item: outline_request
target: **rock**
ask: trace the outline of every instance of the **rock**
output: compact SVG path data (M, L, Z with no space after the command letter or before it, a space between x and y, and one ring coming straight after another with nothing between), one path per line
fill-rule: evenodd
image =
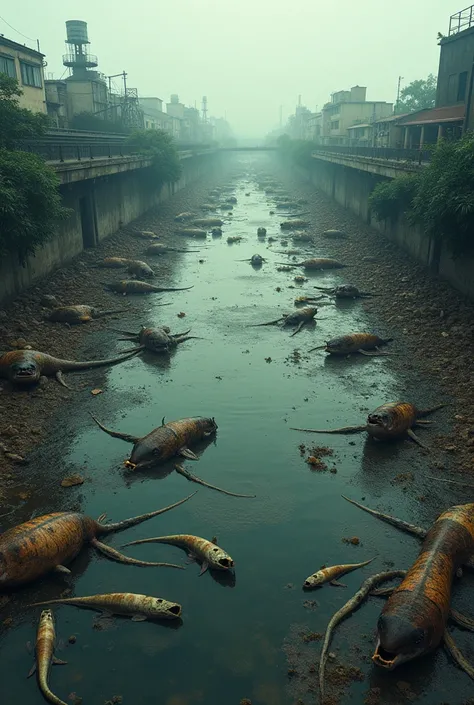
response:
M71 635L68 639L68 642L71 644L75 644L77 640L77 637L75 635Z
M84 479L82 476L78 474L74 474L63 479L60 483L62 487L66 488L75 486L80 485L84 483Z
M53 295L46 294L41 297L39 304L42 306L50 308L56 307L60 305L59 300Z

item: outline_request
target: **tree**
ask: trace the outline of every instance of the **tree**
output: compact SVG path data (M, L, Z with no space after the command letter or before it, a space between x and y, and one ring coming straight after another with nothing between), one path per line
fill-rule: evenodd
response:
M33 138L41 136L47 129L49 120L46 115L39 113L33 113L26 109L20 108L18 98L23 94L16 79L9 77L5 73L0 73L0 148L14 149L19 139Z
M435 104L437 80L433 74L429 74L427 78L413 81L402 89L400 93L400 98L395 107L395 113L407 113L414 112L418 110L434 108Z
M182 172L182 168L177 147L173 137L163 130L139 130L132 133L129 137L127 141L137 149L139 153L150 155L153 159L153 168L160 186L166 183L173 183L178 181Z
M70 212L61 205L61 197L58 190L59 180L55 172L37 155L16 149L18 140L38 137L43 134L48 124L47 116L33 113L19 107L18 98L22 93L16 80L0 73L0 257L12 253L17 254L20 263L24 265L27 256L34 253L36 249L53 236L58 219L66 217Z

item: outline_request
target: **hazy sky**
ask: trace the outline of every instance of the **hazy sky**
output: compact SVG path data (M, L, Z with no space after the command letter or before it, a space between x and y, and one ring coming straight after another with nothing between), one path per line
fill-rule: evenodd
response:
M157 96L167 101L171 93L178 93L181 101L200 108L203 94L208 96L209 115L226 116L238 136L262 136L278 124L280 104L285 118L292 113L300 93L303 103L312 110L328 101L331 93L357 84L368 86L367 99L395 101L398 75L404 76L404 83L437 72L439 54L437 32L448 33L449 16L469 4L467 0L351 0L241 0L233 3L222 0L137 0L126 2L115 0L42 0L2 3L0 33L20 43L29 43L7 25L5 21L28 37L39 40L48 64L46 70L58 78L63 74L62 55L65 51L65 20L80 19L88 22L90 52L99 56L99 70L106 74L114 74L126 69L130 87L137 87L141 96Z

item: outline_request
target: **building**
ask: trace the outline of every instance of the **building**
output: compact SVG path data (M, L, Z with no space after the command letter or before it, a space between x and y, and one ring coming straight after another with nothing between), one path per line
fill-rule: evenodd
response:
M44 74L44 55L40 52L0 36L0 72L17 80L23 93L19 98L20 107L28 109L34 112L47 113Z
M366 101L366 87L354 86L348 91L339 91L332 94L331 101L324 105L322 111L322 121L321 140L323 144L334 145L344 145L349 143L351 135L348 129L356 125L370 125L380 118L387 117L393 114L393 104L385 101Z
M47 80L45 82L45 89L47 112L52 124L57 128L66 128L68 124L67 99L67 85L65 81L61 80Z
M347 144L351 145L364 146L371 146L373 137L373 126L367 123L365 124L358 124L347 128L348 138Z
M374 122L372 126L372 146L376 147L395 148L403 148L405 141L405 130L400 123L408 114L404 113L382 118Z

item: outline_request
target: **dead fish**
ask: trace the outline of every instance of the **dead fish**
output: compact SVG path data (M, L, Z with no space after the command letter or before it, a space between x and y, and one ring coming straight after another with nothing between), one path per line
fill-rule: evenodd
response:
M130 260L127 265L127 271L131 274L138 277L151 277L155 276L155 272L153 270L146 262L137 260Z
M37 632L35 651L36 651L36 663L32 668L28 676L29 678L36 670L39 689L46 700L54 705L66 705L66 703L53 694L49 687L48 680L51 665L65 665L67 662L57 659L54 654L56 636L55 631L54 616L52 611L48 609L42 611Z
M289 314L284 314L278 319L266 323L256 324L248 327L257 327L277 324L281 322L283 327L290 325L297 325L296 330L292 333L290 337L294 336L297 333L304 327L304 325L313 321L318 309L315 307L306 307Z
M318 346L308 351L309 352L322 349L326 352L335 355L349 355L357 353L369 356L380 356L388 354L379 350L380 346L387 344L393 340L393 338L383 339L376 335L371 333L352 333L347 335L337 337L330 340L323 346ZM368 352L374 350L377 352Z
M94 307L85 305L73 305L71 306L63 306L54 308L47 318L48 321L72 324L77 324L87 322L93 319L97 319L109 315L125 312L125 309L118 309L102 311Z
M297 306L305 305L314 303L320 301L321 298L324 298L321 296L315 297L307 296L303 296L305 295L297 297L294 301L294 305Z
M360 588L351 599L346 602L332 617L327 627L321 653L319 667L319 675L320 703L324 703L324 674L328 650L333 632L335 628L345 617L353 612L368 597L370 593L377 584L383 581L392 579L404 576L404 571L394 570L373 575L363 582Z
M111 593L80 597L73 597L61 599L55 599L31 604L30 607L40 606L48 604L64 604L97 610L105 613L131 616L132 621L144 621L148 619L174 619L180 617L182 609L179 604L155 597L146 595L131 593Z
M291 428L294 430L315 433L332 433L336 434L355 433L365 431L373 438L384 441L400 438L404 436L408 436L422 447L427 448L416 435L413 430L413 426L430 424L430 421L420 420L425 416L445 406L443 403L424 410L418 410L412 403L399 401L386 403L378 407L368 415L366 424L362 426L343 427L338 429L326 430L317 430L297 428Z
M267 233L267 232L266 228L262 227L259 227L257 230L257 236L260 237L265 237Z
M303 586L305 588L310 588L319 587L328 582L334 586L347 587L337 580L344 575L357 569L366 566L374 560L374 558L364 562L352 564L344 564L327 567L324 567L315 573L311 575L304 581Z
M292 220L283 221L280 225L281 230L295 230L307 228L311 225L308 221L297 219Z
M160 287L138 280L122 280L117 282L103 283L103 286L113 291L124 294L138 294L156 292L181 291L193 288L193 286L189 287L173 288Z
M97 264L96 266L100 268L123 268L127 266L130 261L128 258L116 257L107 257Z
M346 267L346 265L335 260L330 258L314 258L306 260L299 263L292 264L284 263L276 263L279 264L284 264L291 267L302 267L309 270L316 270L335 269L342 268Z
M242 239L242 237L240 236L229 236L227 239L227 243L230 244L232 244L236 242L240 242Z
M128 337L119 340L134 341L139 343L140 347L133 350L141 350L146 349L156 353L168 353L179 344L191 339L198 338L195 336L189 336L190 330L179 334L171 334L169 327L165 326L157 328L153 328L142 326L138 333L120 330L118 332ZM134 351L132 350L123 351L124 353Z
M371 297L379 295L368 292L363 292L359 290L356 286L352 285L340 285L336 287L314 287L319 290L324 291L330 295L333 295L337 299L354 298L352 299Z
M146 543L163 543L180 547L184 549L194 558L200 561L202 565L200 575L204 574L208 568L228 571L234 567L234 560L222 549L216 545L216 538L211 541L197 536L181 534L138 540L125 545L136 545Z
M160 236L152 231L133 231L131 234L135 237L143 239L159 239Z
M257 267L261 266L266 261L262 256L258 254L254 254L250 259L237 260L243 262L249 262L252 266Z
M199 239L203 239L207 238L207 231L196 227L186 227L175 230L175 234L187 236Z

